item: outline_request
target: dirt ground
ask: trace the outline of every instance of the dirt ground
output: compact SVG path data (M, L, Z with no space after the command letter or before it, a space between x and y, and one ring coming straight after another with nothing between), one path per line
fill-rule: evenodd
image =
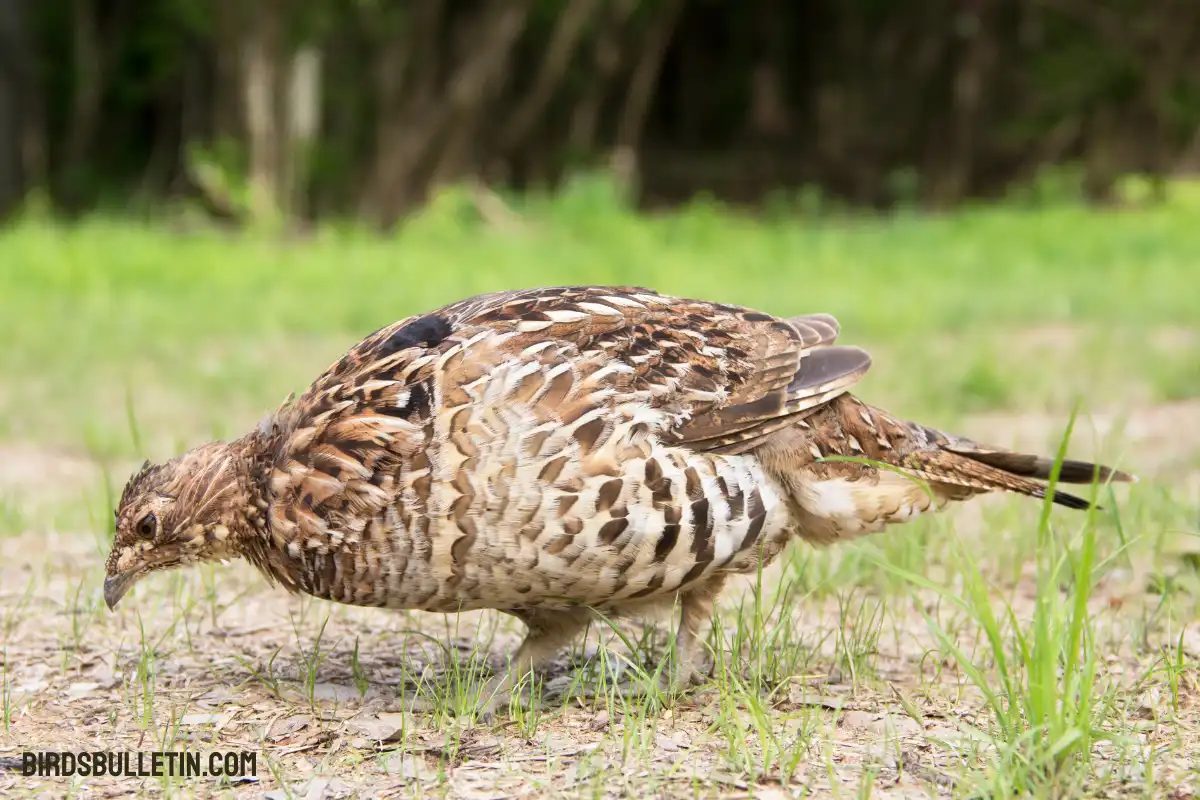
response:
M31 511L27 532L0 539L0 630L7 729L0 729L0 797L62 796L69 782L21 776L18 763L25 750L237 750L257 753L257 776L231 779L75 778L74 791L83 797L177 794L319 798L437 796L484 798L582 796L859 797L906 798L964 795L962 758L981 745L968 726L984 727L979 701L957 671L927 658L935 645L916 599L887 597L887 621L873 643L871 679L848 674L844 653L863 615L847 616L837 597L798 603L788 622L811 656L803 670L760 698L770 722L730 732L731 700L704 688L646 722L634 702L624 709L609 696L590 697L601 638L612 652L628 652L611 632L595 632L572 653L565 653L546 681L542 715L475 726L446 714L412 710L410 697L453 696L462 673L454 664L483 648L495 668L520 639L520 625L489 612L450 616L357 609L297 598L270 588L246 564L157 579L143 597L110 614L101 601L103 537L81 530L49 530L38 524L37 510L96 491L99 469L86 458L10 443L0 447L0 495L23 498ZM1099 796L1142 796L1151 764L1156 785L1177 799L1200 794L1200 696L1193 671L1180 690L1181 710L1169 725L1155 723L1166 700L1158 687L1132 695L1126 713L1141 721L1135 750L1163 755L1135 764L1099 745L1098 758L1112 758L1113 784ZM1164 485L1186 506L1200 508L1200 400L1092 417L1099 440L1118 428L1122 462L1134 465L1145 483ZM1114 570L1092 598L1098 632L1114 669L1133 675L1150 664L1131 647L1137 620L1151 604L1139 575ZM1045 447L1062 429L1059 417L992 415L970 419L963 432L998 443ZM1178 635L1189 659L1200 659L1200 621ZM749 578L723 595L723 619L748 597ZM1033 577L1022 575L1013 594L1017 612L1034 601ZM985 503L952 511L961 530L976 528ZM614 663L609 677L628 684L632 670ZM1083 424L1076 439L1086 452L1091 428ZM764 575L765 585L781 579L781 563ZM631 622L621 628L637 639L644 628ZM653 627L649 635L661 647L666 635ZM125 476L134 464L118 464L112 473ZM741 720L754 719L754 709L740 708Z

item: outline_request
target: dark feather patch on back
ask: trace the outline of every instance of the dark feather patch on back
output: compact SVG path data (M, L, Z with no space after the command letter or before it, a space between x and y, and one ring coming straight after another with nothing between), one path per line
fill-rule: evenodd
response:
M377 352L378 357L383 358L405 349L416 347L435 347L450 335L452 328L448 320L438 314L430 314L418 318L398 329L379 345Z

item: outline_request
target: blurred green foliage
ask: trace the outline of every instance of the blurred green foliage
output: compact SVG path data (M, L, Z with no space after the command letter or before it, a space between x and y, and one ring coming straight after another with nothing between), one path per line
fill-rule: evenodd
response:
M1017 203L936 216L908 215L872 220L834 214L809 223L739 214L710 199L650 217L636 212L603 175L583 175L556 193L509 197L503 221L485 218L471 188L448 187L390 237L353 225L321 225L303 238L138 225L101 215L71 226L30 215L0 236L1 369L7 377L0 413L14 431L127 452L126 395L149 429L174 429L182 436L229 435L308 382L363 335L396 319L480 292L527 286L588 283L645 285L667 293L736 302L783 315L825 310L841 319L844 340L871 348L876 362L860 391L901 413L939 416L1003 408L1069 408L1076 397L1092 405L1200 395L1200 371L1194 345L1197 265L1200 261L1200 184L1172 182L1165 204L1115 212L1065 202L1032 210Z

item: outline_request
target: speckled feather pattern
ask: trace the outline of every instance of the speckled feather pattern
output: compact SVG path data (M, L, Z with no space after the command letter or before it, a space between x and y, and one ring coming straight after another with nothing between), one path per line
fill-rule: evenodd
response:
M449 611L488 607L510 610L588 605L604 609L673 593L722 571L743 571L778 553L793 531L782 492L753 455L713 452L763 426L803 412L803 392L790 391L807 335L814 344L834 330L818 318L816 331L732 306L680 302L640 289L583 288L506 293L465 302L379 331L346 356L270 426L279 455L265 479L271 546L288 554L292 568L283 580L317 596L358 604ZM816 397L835 389L817 386Z
M794 537L820 546L870 533L981 492L1005 490L1042 498L1052 461L985 446L895 418L848 393L871 366L866 351L837 343L838 322L824 313L786 319L732 305L672 297L637 287L584 286L512 291L475 297L384 327L355 346L297 397L240 440L206 445L134 475L122 496L105 594L111 606L142 573L198 561L244 556L284 587L347 604L449 612L492 607L518 615L531 627L513 668L536 665L584 624L581 607L620 613L679 598L684 605L678 644L693 659L697 627L728 574L750 572L773 560ZM1061 481L1130 480L1130 475L1083 462L1065 462ZM1058 491L1054 501L1077 508L1087 503Z
M673 595L718 573L752 570L774 557L794 534L822 543L878 530L980 489L998 488L969 461L945 464L944 436L894 419L844 394L870 364L863 350L833 346L837 323L825 315L785 320L735 306L668 297L640 288L578 287L509 292L475 298L381 329L351 351L267 426L261 444L274 457L259 478L271 548L287 554L284 582L311 594L353 604L450 611L487 607L513 610L588 605L608 609L656 595ZM823 460L833 455L879 459L946 486L933 493L918 482L856 462ZM1019 479L999 474L1003 482L1020 491Z

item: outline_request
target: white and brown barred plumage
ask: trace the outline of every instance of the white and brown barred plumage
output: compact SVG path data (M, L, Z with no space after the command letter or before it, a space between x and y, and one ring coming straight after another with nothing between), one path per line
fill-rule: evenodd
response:
M184 563L242 556L287 588L346 604L448 612L493 608L517 615L530 625L510 676L542 662L586 625L592 609L631 614L650 604L682 602L677 648L688 681L696 659L696 632L727 576L770 562L794 537L822 545L872 532L976 493L1005 490L1042 498L1053 461L981 445L891 417L847 393L870 367L866 351L836 344L838 322L824 313L785 319L738 306L670 297L643 288L587 286L514 291L479 296L382 328L352 349L301 395L238 441L209 444L133 476L121 497L104 595L112 607L142 574ZM1066 483L1133 479L1123 472L1067 460L1058 477ZM1057 491L1054 501L1076 509L1088 503Z

